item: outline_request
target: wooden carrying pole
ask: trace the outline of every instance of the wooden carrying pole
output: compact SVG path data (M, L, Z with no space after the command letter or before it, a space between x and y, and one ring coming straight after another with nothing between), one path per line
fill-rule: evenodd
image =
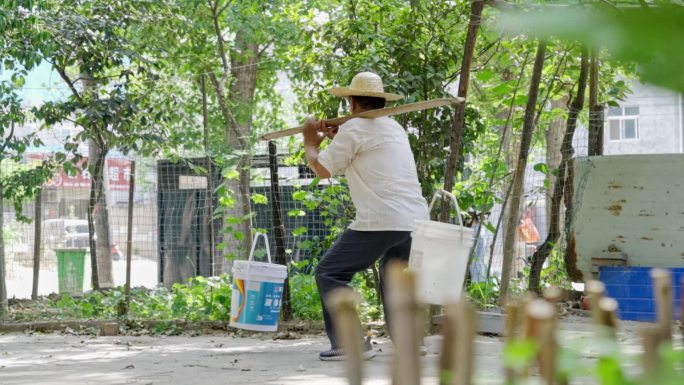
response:
M425 101L406 104L399 106L365 111L360 113L325 120L326 125L330 127L338 126L353 118L375 118L395 115L440 107L448 105L458 104L464 102L464 98L444 98L442 99L436 99ZM271 133L265 134L260 137L261 140L270 140L282 137L294 135L303 132L304 125L284 130Z

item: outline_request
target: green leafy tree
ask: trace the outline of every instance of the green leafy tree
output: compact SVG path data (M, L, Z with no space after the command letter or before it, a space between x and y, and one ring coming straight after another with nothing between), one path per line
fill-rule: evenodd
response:
M90 246L93 274L93 287L98 290L101 283L106 286L112 283L109 232L109 223L104 185L106 155L114 148L126 153L153 151L160 138L159 122L165 119L163 112L150 102L149 94L154 82L158 80L154 72L154 61L146 54L145 47L137 44L140 36L152 33L155 25L164 23L165 11L164 3L95 0L89 1L70 0L66 1L15 1L3 6L3 22L0 27L5 37L4 52L27 71L41 63L49 63L69 88L70 94L66 100L47 102L33 111L48 126L59 122L70 121L82 129L64 149L77 154L79 143L87 142L89 150L88 168L92 178L88 216L91 239Z
M0 319L4 318L8 310L7 302L5 246L3 217L5 199L13 205L17 218L23 221L30 221L22 213L23 203L32 198L37 194L43 184L50 178L53 169L52 162L45 160L37 167L20 167L19 164L27 148L31 145L40 145L40 141L34 135L18 136L15 130L16 126L23 124L26 118L20 99L16 93L16 86L24 83L22 74L13 76L13 82L4 81L0 82Z
M288 1L178 0L175 4L176 19L169 26L160 42L149 41L158 48L162 56L166 56L164 71L184 79L185 90L180 94L186 103L184 107L184 125L174 125L171 134L171 147L177 146L198 153L206 153L222 171L224 182L217 190L221 206L218 210L224 218L226 234L223 244L226 256L232 258L245 254L251 244L251 219L253 215L250 205L250 166L257 128L283 124L279 116L282 97L274 91L283 51L293 37L293 24L280 16ZM203 92L207 99L206 124L199 126L197 116L202 114L201 103Z

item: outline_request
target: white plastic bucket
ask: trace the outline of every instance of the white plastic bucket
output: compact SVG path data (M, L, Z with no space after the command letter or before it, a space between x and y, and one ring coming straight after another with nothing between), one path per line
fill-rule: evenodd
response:
M456 207L459 225L426 220L416 221L416 226L411 235L412 239L409 263L409 269L416 274L417 298L420 302L441 305L458 300L461 294L472 244L472 234L471 229L463 227L460 211L455 197L449 192L439 189L435 194L430 205L431 210L438 196L443 194L451 198Z
M277 331L284 281L287 276L287 266L272 263L268 239L264 233L256 233L253 241L248 261L239 260L233 261L232 274L232 290L230 326L237 328L255 331ZM260 236L264 238L268 259L268 263L252 261L257 240Z

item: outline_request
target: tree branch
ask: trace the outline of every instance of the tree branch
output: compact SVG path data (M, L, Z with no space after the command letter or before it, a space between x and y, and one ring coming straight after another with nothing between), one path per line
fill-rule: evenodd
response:
M499 44L502 38L501 36L490 43L480 51L477 55L473 60L475 62L477 61L493 47ZM459 70L450 75L445 78L447 84L452 82L459 76L461 72L460 67ZM476 72L480 69L473 69L473 72ZM488 62L491 58L487 60Z
M562 66L566 59L568 54L568 49L563 53L563 57L560 60L551 80L551 82L548 87L547 92L544 98L538 108L536 117L535 118L535 126L537 125L542 114L544 106L548 100L551 93L551 91L560 71L561 66Z
M234 117L226 100L225 95L225 89L222 83L218 80L216 76L213 72L209 72L209 77L214 87L215 91L221 110L223 117L226 122L231 128L233 135L240 136L240 134L236 129L239 125Z
M10 132L9 134L5 140L3 140L3 144L1 149L0 150L0 156L4 153L10 140L12 140L12 139L14 135L14 130L15 128L14 121L11 121L10 128Z
M66 82L74 96L79 102L83 102L81 96L78 92L73 82L68 76L64 67L61 67L57 65L53 64L53 66L57 71L62 79Z
M275 39L271 39L268 43L264 45L262 49L258 50L258 51L256 55L258 59L260 59L262 55L266 50L269 47L273 44Z
M218 3L211 2L213 0L207 0L210 6L211 11L212 15L212 19L215 31L217 38L219 53L223 68L224 80L228 79L229 75L230 68L228 64L226 53L225 44L220 28L219 23L219 18L220 14L232 1L228 1L224 7L223 6L220 13L217 9Z
M228 0L225 5L220 8L217 12L218 17L219 16L232 4L232 0Z

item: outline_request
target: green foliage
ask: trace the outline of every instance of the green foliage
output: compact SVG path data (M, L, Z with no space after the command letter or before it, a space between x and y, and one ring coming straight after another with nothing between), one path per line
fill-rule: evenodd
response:
M499 291L499 283L497 278L492 277L489 281L475 282L470 282L467 287L467 295L478 307L483 308L493 307L498 303Z
M574 335L572 340L566 340L562 334L556 337L559 339L555 365L559 382L570 383L582 383L589 382L607 385L673 384L678 384L684 381L684 368L680 365L684 358L684 350L675 348L672 343L666 342L660 346L657 359L661 364L651 380L647 380L640 376L636 377L632 365L642 362L644 358L621 350L618 342L602 329L598 327L590 338L578 338ZM513 370L517 378L511 383L516 384L531 383L520 379L521 374L532 365L539 352L539 347L534 341L522 338L513 338L505 345L503 359L505 365ZM585 357L590 355L596 358L589 360Z
M24 79L19 75L12 77L14 82L0 81L0 189L2 189L2 200L6 199L14 206L15 216L20 220L26 222L30 220L22 214L24 202L34 197L45 182L51 177L55 167L54 163L50 159L42 161L39 165L33 167L21 165L20 162L29 146L38 146L42 143L35 133L19 137L15 132L15 128L23 124L27 118L21 106L21 100L16 93L18 86L15 79Z
M290 299L292 306L292 311L294 319L322 320L322 311L320 299L313 274L294 274L289 277L290 291Z
M341 178L330 184L322 185L319 178L315 178L309 185L304 187L300 186L292 195L293 200L299 203L299 208L288 211L287 216L306 216L308 212L316 210L319 212L326 230L326 236L322 239L316 236L309 237L305 240L297 241L297 248L306 252L311 257L316 258L322 256L325 251L330 248L337 237L348 227L355 215L355 210L350 197L345 179ZM304 238L309 230L302 226L292 230L292 234L296 237Z
M658 1L651 5L644 1L640 7L612 7L606 4L588 8L580 7L569 7L565 9L545 9L522 12L508 12L502 17L501 24L508 31L523 32L536 36L556 36L581 42L588 45L608 49L616 59L627 62L638 63L639 71L644 80L681 92L684 92L684 78L681 74L681 70L684 66L684 52L676 38L669 37L684 36L684 6L672 1Z
M378 286L380 282L376 282L375 278L372 272L367 270L356 274L352 281L352 285L357 291L361 295L362 301L359 308L359 314L361 319L365 321L372 321L381 319L383 315L382 305L376 289L376 283Z
M231 285L227 276L223 275L219 277L204 278L200 276L189 279L188 284L175 284L171 290L164 288L149 290L138 288L132 288L129 312L129 319L154 320L222 321L229 320L231 297ZM118 317L119 304L124 298L124 287L118 287L101 293L96 291L86 293L82 298L73 298L65 294L58 300L51 302L51 306L59 311L62 318L93 319L112 319Z
M318 320L322 320L322 311L320 299L312 269L316 263L315 258L311 263L308 259L298 263L292 262L290 266L291 271L289 279L291 294L291 301L294 319ZM382 307L375 286L375 281L372 272L366 271L355 275L352 281L351 286L360 294L362 301L359 307L359 315L362 321L368 321L377 320L382 317ZM303 271L298 274L297 271Z

